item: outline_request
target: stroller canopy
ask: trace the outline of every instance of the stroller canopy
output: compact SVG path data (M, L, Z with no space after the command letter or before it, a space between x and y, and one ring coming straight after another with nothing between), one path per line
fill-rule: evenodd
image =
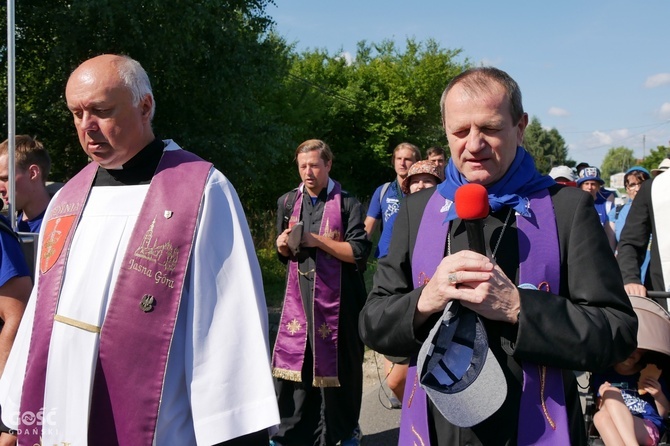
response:
M638 318L638 332L637 336L638 348L658 352L670 356L670 315L664 308L654 301L645 297L633 296L629 296L633 308Z

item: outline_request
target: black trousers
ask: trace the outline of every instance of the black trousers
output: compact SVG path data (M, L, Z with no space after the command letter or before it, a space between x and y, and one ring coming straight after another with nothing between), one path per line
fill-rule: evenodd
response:
M340 360L338 376L340 383L340 387L317 388L312 386L313 376L313 360L310 346L308 344L302 370L302 382L295 382L275 378L275 387L281 420L279 432L272 438L284 446L334 446L340 441L351 438L359 419L362 395L362 363L363 349L361 344L359 361L350 361L351 351L339 353Z

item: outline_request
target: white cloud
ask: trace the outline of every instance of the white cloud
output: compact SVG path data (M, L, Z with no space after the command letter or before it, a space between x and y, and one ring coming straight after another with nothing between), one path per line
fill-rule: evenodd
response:
M645 83L645 88L653 88L666 85L670 85L670 73L661 73L648 77Z
M592 133L592 138L594 141L596 146L597 145L607 145L611 144L613 139L610 134L598 131L596 131Z
M589 138L588 145L592 147L597 146L615 146L626 145L627 140L631 135L629 129L620 129L618 130L613 130L609 132L603 132L596 130L595 132L591 133L591 137Z
M338 58L344 58L345 61L348 66L352 65L354 58L351 53L345 51L345 52L340 53L337 57Z
M627 138L631 136L629 129L619 129L611 132L610 133L614 139L623 139Z
M570 115L570 113L566 110L562 108L556 107L550 107L548 111L548 114L553 116L562 117L566 117Z
M670 119L670 102L666 102L661 105L659 113L662 119Z

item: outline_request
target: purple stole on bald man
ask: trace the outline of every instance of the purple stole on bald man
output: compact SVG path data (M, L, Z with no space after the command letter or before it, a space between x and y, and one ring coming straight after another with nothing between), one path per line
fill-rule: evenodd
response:
M47 217L42 241L36 310L21 401L21 412L37 413L43 408L49 347L54 320L83 329L100 333L99 350L90 406L89 443L99 445L143 445L150 446L153 442L169 352L194 238L204 189L212 165L193 154L182 150L165 151L150 185L131 236L102 327L98 327L61 317L56 313L71 243L83 211L98 168L97 164L91 163L69 181L58 194ZM19 444L40 444L40 435L35 435L32 428L19 424Z
M313 358L313 387L339 387L338 370L338 335L342 262L320 249L316 249L315 269L312 273L314 278L312 295L313 323L309 328L302 300L299 279L299 265L295 258L288 259L287 284L283 308L272 360L273 376L282 379L298 382L302 381L301 375L308 338L307 329L311 330L311 335ZM341 189L339 183L333 181L334 186L328 194L324 207L319 234L337 241L342 241L344 236L341 213L342 206ZM303 198L302 185L297 189L296 200L289 223L290 228L300 220Z
M517 445L568 445L570 440L561 370L524 362L523 367L524 382L519 413ZM560 281L560 255L554 209L548 192L545 188L529 197L531 217L517 216L520 267L519 274L521 287L531 285L536 288L558 292ZM415 288L424 285L432 276L443 257L450 224L444 222L444 215L440 212L446 202L436 189L427 204L419 228L412 256L413 283ZM407 376L401 418L399 445L430 445L427 396L419 384L416 367L416 358L413 358Z

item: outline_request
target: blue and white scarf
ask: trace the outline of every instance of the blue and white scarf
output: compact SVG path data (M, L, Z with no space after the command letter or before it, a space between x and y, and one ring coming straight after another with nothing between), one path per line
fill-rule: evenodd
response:
M533 157L520 145L517 149L515 158L504 176L493 184L486 186L488 193L491 212L496 212L504 206L512 207L515 211L524 216L530 216L528 209L529 204L528 195L555 184L554 180L547 175L542 175L537 171ZM445 180L437 186L439 193L445 198L453 202L456 189L469 182L457 169L452 159L450 159L445 169ZM445 221L450 221L457 218L455 207L451 206L448 210Z

